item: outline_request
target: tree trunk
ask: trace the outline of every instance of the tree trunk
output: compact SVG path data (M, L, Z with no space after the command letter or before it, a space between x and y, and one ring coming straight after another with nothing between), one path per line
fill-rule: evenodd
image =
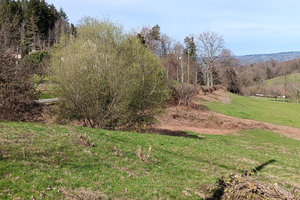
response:
M189 85L190 81L190 71L189 67L190 69L189 62L189 52L188 50L188 55L187 68L187 82Z
M179 69L178 64L177 62L176 69L176 80L179 81ZM177 61L179 59L177 56Z
M208 88L210 85L210 81L208 69L205 73L206 84Z
M211 88L213 85L213 75L211 71L210 72L210 78Z
M194 84L197 85L198 81L198 70L197 69L198 67L196 65L195 72L195 79Z
M182 58L181 60L181 83L184 83L184 76L183 67Z

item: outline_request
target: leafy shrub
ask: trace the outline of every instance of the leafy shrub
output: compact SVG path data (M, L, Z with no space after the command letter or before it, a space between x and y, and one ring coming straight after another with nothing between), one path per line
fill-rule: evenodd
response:
M38 75L42 76L45 74L46 70L46 66L48 65L50 58L50 56L48 52L46 51L38 51L31 54L25 56L23 60L24 63L32 68L33 72Z
M57 86L56 90L57 96L61 97L60 108L60 113L63 118L79 120L83 121L86 125L110 129L123 128L140 128L146 125L150 125L154 120L154 116L161 111L168 97L168 93L166 85L165 74L156 57L142 45L138 39L129 35L124 34L122 28L108 21L101 21L89 18L84 18L78 28L77 38L64 39L56 49L52 56L52 70L54 80Z

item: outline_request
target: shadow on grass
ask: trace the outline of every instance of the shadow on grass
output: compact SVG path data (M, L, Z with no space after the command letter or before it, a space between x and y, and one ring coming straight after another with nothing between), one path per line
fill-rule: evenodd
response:
M147 133L151 134L168 135L168 136L183 137L197 139L203 139L203 137L201 137L195 134L191 134L185 131L176 131L164 129L152 129L147 132Z
M214 189L214 191L211 197L204 199L207 200L221 200L223 195L226 188L226 184L223 179L224 178L220 178L218 181L218 185L216 189ZM244 176L248 176L252 174L248 173L251 172L255 174L260 171L266 166L275 162L277 161L274 159L272 159L268 161L264 163L263 163L260 165L251 170L244 172Z
M276 160L274 159L272 159L258 166L251 170L251 172L256 173L260 171L266 166L272 163L276 162Z

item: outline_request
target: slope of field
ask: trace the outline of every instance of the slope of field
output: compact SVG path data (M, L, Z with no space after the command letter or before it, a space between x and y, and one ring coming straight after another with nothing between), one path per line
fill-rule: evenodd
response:
M265 122L276 124L284 126L289 126L291 127L300 128L300 104L293 103L277 102L271 101L261 98L240 96L227 93L230 99L230 103L224 103L215 101L209 102L204 103L213 111L227 115L245 119L250 119Z
M299 156L300 148L300 142L271 132L260 130L244 131L230 135L204 135L188 133L183 137L125 132L115 132L89 128L10 122L12 123L0 123L0 199L89 199L103 198L124 199L199 199L204 198L210 187L222 176L234 171L242 173L246 170L252 170L257 173L253 174L254 179L272 184L276 182L282 187L290 191L295 188L296 193L300 192Z
M290 74L286 76L282 76L271 79L265 81L266 85L270 86L272 85L276 86L280 86L284 87L282 86L286 83L284 82L293 83L299 83L300 85L300 73L293 73L295 74Z

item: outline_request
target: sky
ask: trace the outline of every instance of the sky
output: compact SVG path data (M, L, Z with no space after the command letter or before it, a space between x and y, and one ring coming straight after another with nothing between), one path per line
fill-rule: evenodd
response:
M50 4L54 4L58 10L61 6L68 16L70 22L76 25L83 16L88 16L98 18L107 18L122 25L125 30L138 29L144 26L153 26L157 24L161 27L161 32L166 34L175 40L183 43L184 38L192 34L196 37L203 31L212 31L222 35L225 41L226 48L230 49L234 55L242 55L283 52L290 51L300 51L300 0L187 0L183 1L175 0L45 0Z

